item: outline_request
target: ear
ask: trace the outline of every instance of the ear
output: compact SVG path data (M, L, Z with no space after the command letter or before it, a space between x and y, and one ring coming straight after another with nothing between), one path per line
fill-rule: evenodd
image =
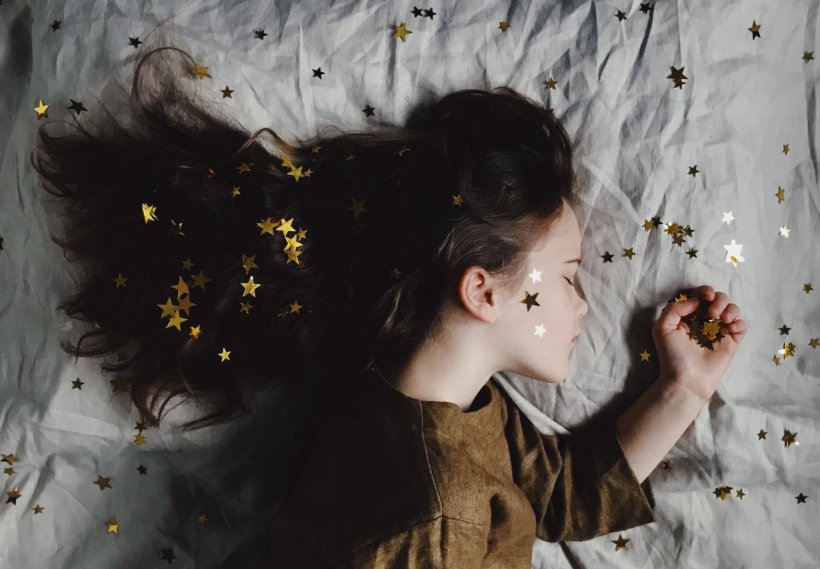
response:
M464 272L459 282L458 292L461 303L465 310L480 320L491 323L498 319L500 306L500 290L498 282L483 268L479 266L471 266Z

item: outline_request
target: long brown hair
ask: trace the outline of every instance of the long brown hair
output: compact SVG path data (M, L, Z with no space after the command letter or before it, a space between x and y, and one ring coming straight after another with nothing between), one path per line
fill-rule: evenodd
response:
M107 113L96 131L76 120L74 135L53 136L40 127L31 162L47 183L45 189L65 202L65 237L52 239L82 262L84 277L76 292L59 306L69 315L92 324L75 345L63 342L63 349L77 357L117 356L101 368L116 373L116 384L129 393L144 422L157 425L167 404L176 394L205 404L208 414L185 424L185 429L222 422L246 411L257 388L300 381L307 374L320 374L329 390L339 389L374 357L401 368L421 345L439 333L443 304L456 301L457 281L467 268L477 264L515 288L525 279L525 256L567 202L574 205L572 151L567 133L551 110L507 87L461 90L418 105L404 125L363 132L346 132L289 142L267 127L250 134L231 120L207 111L185 88L185 77L195 80L196 63L184 49L163 46L143 54L134 72L127 125ZM274 153L263 146L261 135L268 136L280 151Z

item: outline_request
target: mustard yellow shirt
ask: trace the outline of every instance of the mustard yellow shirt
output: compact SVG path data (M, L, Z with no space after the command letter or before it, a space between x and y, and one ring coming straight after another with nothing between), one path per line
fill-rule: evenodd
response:
M575 435L559 437L541 433L492 378L483 386L471 408L465 412L454 403L416 400L394 389L371 367L332 407L324 419L289 496L275 514L272 532L271 567L291 569L321 568L344 569L377 568L530 569L534 537L552 542L583 540L653 522L655 502L649 479L640 484L626 459L616 435L614 420L609 420Z

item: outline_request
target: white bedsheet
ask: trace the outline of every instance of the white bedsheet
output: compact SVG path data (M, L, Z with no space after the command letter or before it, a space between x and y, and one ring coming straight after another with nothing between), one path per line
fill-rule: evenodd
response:
M496 376L544 432L568 433L609 405L625 407L656 377L658 364L649 329L676 290L705 283L730 295L750 331L717 392L651 478L657 499L657 522L622 532L628 547L616 550L617 533L584 542L557 544L535 541L533 568L619 567L817 568L820 564L818 418L820 414L820 352L809 344L820 336L818 161L818 1L796 0L784 3L690 1L666 2L446 2L433 4L434 18L414 17L410 3L364 1L336 2L2 0L0 12L0 459L0 567L12 569L125 567L264 567L270 514L287 468L291 424L282 411L294 405L273 392L259 398L253 416L222 426L182 435L172 424L143 432L145 444L136 445L135 414L125 393L115 394L95 361L74 361L59 349L59 340L78 337L80 329L54 307L72 288L75 271L47 235L60 233L59 211L47 200L29 160L29 146L40 120L71 120L71 98L92 111L129 82L139 50L129 45L129 37L147 38L159 25L210 70L203 88L250 131L266 125L285 135L307 137L324 125L366 129L373 123L401 123L420 95L507 84L553 107L577 143L583 259L578 275L590 308L564 385L543 385L521 376ZM690 226L695 232L679 247L663 229L670 223ZM727 261L727 246L741 244L739 265ZM177 424L196 413L179 407L171 414ZM404 41L391 36L403 21L411 32ZM39 100L49 104L48 119L36 119ZM687 77L681 88L674 88L673 67ZM663 224L647 233L642 225L656 216ZM778 354L786 342L795 344L793 358ZM734 488L726 501L714 495L724 485ZM784 431L796 433L799 444L785 445ZM106 531L111 517L119 522L118 534ZM226 85L235 91L231 100L218 95ZM361 110L372 104L373 118Z

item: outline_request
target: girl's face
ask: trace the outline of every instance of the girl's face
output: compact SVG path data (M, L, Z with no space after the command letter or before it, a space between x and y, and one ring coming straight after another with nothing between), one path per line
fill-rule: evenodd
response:
M565 203L561 216L552 227L542 248L529 253L528 274L523 283L511 297L504 297L496 322L499 342L505 361L512 362L509 370L540 381L561 383L568 373L570 355L577 341L575 337L581 333L581 318L587 313L588 305L579 294L580 289L576 277L580 256L580 233L576 217L571 207Z

